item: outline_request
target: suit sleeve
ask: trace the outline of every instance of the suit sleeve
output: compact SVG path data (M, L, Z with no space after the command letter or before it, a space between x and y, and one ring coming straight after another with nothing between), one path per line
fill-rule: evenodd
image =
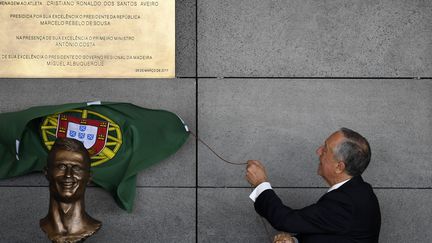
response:
M346 232L350 227L353 211L353 206L348 195L341 193L328 193L321 198L317 203L301 209L296 210L284 205L280 199L273 190L267 190L259 195L254 205L257 213L266 218L273 227L278 230L283 231L302 234L304 233L311 234L340 233Z

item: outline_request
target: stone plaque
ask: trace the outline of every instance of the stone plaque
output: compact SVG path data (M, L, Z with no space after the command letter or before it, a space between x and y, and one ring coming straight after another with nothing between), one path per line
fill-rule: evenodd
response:
M0 37L0 77L19 78L65 77L70 78L170 78L175 77L175 0L148 1L144 0L0 0L0 29L2 33Z

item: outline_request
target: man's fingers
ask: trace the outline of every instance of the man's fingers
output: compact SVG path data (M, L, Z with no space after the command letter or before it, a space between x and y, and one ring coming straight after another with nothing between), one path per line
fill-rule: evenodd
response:
M247 161L248 165L253 165L251 164L258 165L260 164L260 161L256 160L249 160Z
M246 169L247 172L251 173L258 168L254 165L248 165Z
M257 167L262 169L264 170L265 168L259 160L248 160L248 162L247 160L248 166L257 166Z
M290 235L286 233L280 233L276 235L275 236L273 242L274 243L288 243L292 242L292 239Z
M248 160L247 162L247 166L246 168L248 169L252 168L257 167L261 169L264 169L264 167L261 163L260 161L256 160Z
M246 173L246 177L248 180L249 181L251 180L249 179L253 179L251 178L256 175L255 174L252 170L247 170Z
M247 161L246 174L246 178L251 185L253 186L257 186L261 183L267 180L267 178L264 166L262 165L260 161L256 160L249 160Z

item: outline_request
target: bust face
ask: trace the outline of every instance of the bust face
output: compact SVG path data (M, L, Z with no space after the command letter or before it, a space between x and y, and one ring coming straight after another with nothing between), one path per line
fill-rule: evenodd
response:
M80 153L64 150L57 150L53 160L48 166L47 171L47 176L50 186L50 191L57 200L63 202L72 202L84 197L85 189L90 177L89 165L84 161L83 157Z

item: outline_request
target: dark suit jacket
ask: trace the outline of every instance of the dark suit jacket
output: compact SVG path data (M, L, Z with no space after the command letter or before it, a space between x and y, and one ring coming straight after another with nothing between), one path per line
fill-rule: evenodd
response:
M297 237L301 243L378 243L381 220L379 204L371 186L362 180L361 176L356 176L337 189L327 193L321 197L317 203L298 210L293 209L282 204L280 199L273 190L267 190L261 193L254 204L257 212L268 220L272 226L278 230L288 232L297 233Z

